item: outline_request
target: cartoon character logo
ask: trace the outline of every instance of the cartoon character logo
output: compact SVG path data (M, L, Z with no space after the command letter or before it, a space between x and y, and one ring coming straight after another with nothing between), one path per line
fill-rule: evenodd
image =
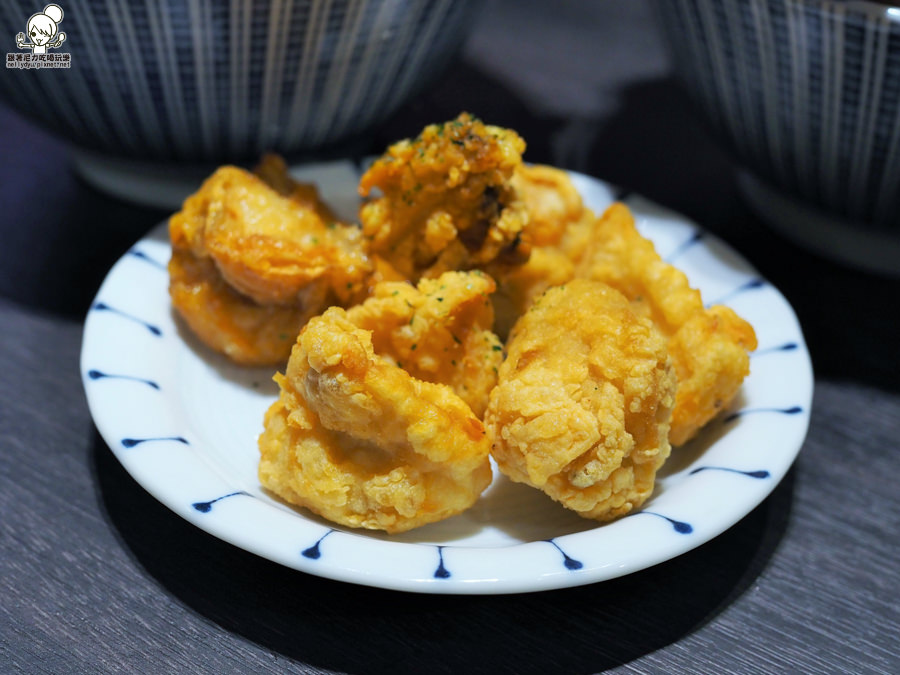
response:
M66 34L59 31L59 24L63 18L63 11L61 7L55 4L49 4L40 12L31 16L27 23L27 32L31 42L26 42L26 35L20 32L16 36L16 44L19 49L31 49L33 54L46 54L47 49L60 47L66 38Z

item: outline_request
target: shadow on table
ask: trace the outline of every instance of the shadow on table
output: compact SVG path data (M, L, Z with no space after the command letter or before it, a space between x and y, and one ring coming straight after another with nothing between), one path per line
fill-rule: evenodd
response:
M0 125L10 161L0 162L0 202L5 206L1 226L3 244L0 249L0 294L24 305L63 316L82 318L110 266L142 235L166 216L163 212L134 206L88 188L71 170L69 149L61 140L47 133L5 106L0 105Z
M98 436L94 450L95 474L108 517L138 565L183 604L227 631L301 664L351 673L396 673L399 667L408 672L439 672L590 673L623 664L675 642L710 621L744 593L763 571L787 528L793 496L793 471L764 503L723 535L684 555L650 569L619 579L571 589L504 596L441 596L410 594L338 583L291 570L224 543L184 521L145 493L121 466Z

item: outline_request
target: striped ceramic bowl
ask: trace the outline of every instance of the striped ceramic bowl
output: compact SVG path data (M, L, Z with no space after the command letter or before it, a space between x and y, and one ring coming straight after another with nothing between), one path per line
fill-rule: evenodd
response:
M0 94L10 105L83 148L105 154L147 160L216 161L250 159L269 149L288 154L332 145L376 125L407 100L446 63L464 38L474 0L167 0L144 2L125 0L51 0L0 0L0 38L6 46L7 67L0 73ZM32 16L48 14L66 39L56 47L31 48ZM33 59L42 48L54 61L68 53L69 67L11 67L10 55ZM24 48L17 43L16 34L28 32Z
M670 46L676 72L715 131L748 170L742 181L750 200L770 209L780 203L782 215L793 220L792 228L813 227L808 206L821 218L819 224L853 226L857 241L860 234L892 249L878 266L900 270L900 134L900 8L873 2L810 0L653 0L660 27ZM822 239L822 229L807 234L818 235L821 246L853 245L853 241Z

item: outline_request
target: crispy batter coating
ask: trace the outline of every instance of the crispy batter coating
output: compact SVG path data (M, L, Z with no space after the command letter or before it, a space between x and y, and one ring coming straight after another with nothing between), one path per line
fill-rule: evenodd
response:
M512 184L524 203L528 214L527 237L533 246L530 257L524 264L515 266L498 264L488 265L485 269L497 280L498 290L493 296L496 318L495 331L504 339L515 322L547 288L565 283L574 277L575 265L582 254L595 216L586 206L567 172L545 165L521 165L513 175Z
M268 409L259 443L260 454L259 477L263 485L287 501L305 507L334 522L348 526L399 532L452 516L470 507L491 481L489 446L482 424L448 386L423 382L375 353L370 332L355 326L342 308L332 307L306 325L298 338L284 376L275 376L281 388L280 398Z
M468 272L448 272L435 279L422 279L415 287L405 282L385 282L375 285L371 299L348 310L347 317L356 327L371 331L375 352L403 368L415 378L428 382L448 384L471 408L480 420L487 405L489 393L496 383L498 369L503 359L503 349L499 338L492 332L493 312L490 296L496 285L488 275L476 270Z
M638 509L653 492L656 473L674 446L686 442L735 396L749 369L748 351L757 347L753 328L726 306L706 307L683 273L660 259L651 243L639 234L627 206L614 204L599 218L585 206L569 174L556 168L522 164L525 142L513 131L487 125L465 113L450 122L427 126L417 138L394 143L359 180L361 227L339 223L313 186L293 181L282 158L266 155L253 173L228 165L217 170L170 220L170 294L175 308L204 343L242 365L288 364L276 377L281 393L266 413L259 441L261 484L282 498L345 526L400 532L457 514L471 506L491 481L489 453L510 479L532 485L584 517L606 521Z
M436 277L445 271L475 268L495 260L517 265L527 259L528 243L522 238L528 216L511 183L512 174L520 164L525 143L515 132L485 124L465 113L453 121L427 126L416 139L403 140L391 146L360 179L359 194L365 198L375 190L381 194L364 204L360 211L360 219L372 253L380 255L408 279L415 281L422 277Z
M515 170L511 183L524 203L529 216L527 228L532 246L546 246L559 245L571 230L590 221L591 211L585 207L580 194L566 171L546 165L528 165L522 164Z
M499 469L515 481L532 485L583 517L608 521L636 509L652 494L657 470L669 455L668 431L675 390L675 377L666 355L665 340L646 318L636 315L625 297L605 284L579 279L548 290L516 324L507 345L508 357L501 367L498 386L492 391L484 422Z
M197 258L185 249L175 248L168 266L170 278L169 291L172 303L194 334L209 347L241 365L258 366L283 363L287 360L296 337L303 325L326 304L323 286L313 286L306 297L292 305L260 305L232 289L223 279L209 258Z
M668 339L668 350L678 376L678 389L670 436L672 445L682 445L734 398L749 370L749 352L756 348L757 342L753 327L728 307L720 306L705 308L699 291L691 287L684 273L661 259L650 241L641 236L635 227L633 215L625 205L616 202L594 224L588 249L575 274L603 282L617 289L630 299L641 314L650 317Z
M318 199L314 188L294 183L291 188L284 177L278 187L291 191L286 196L253 174L237 167L227 166L220 168L204 182L200 189L186 200L181 211L170 218L170 236L174 247L187 248L197 257L210 257L229 286L261 304L291 304L299 294L313 284L323 284L340 297L348 297L354 288L362 285L371 267L363 250L361 233L358 228L339 224L330 218L330 212Z
M364 252L361 229L336 223L330 210L318 197L315 187L292 181L281 158L270 156L264 158L257 172L269 182L240 168L228 166L218 169L184 204L182 210L170 218L169 231L173 252L169 266L171 298L176 309L203 342L240 364L257 365L284 363L298 332L307 319L332 303L351 299L365 290L372 266Z
M553 245L533 248L528 262L515 267L503 266L491 266L487 269L497 281L497 290L492 296L495 315L494 330L501 339L506 339L516 321L525 313L535 300L549 288L566 283L574 277L574 265L568 255Z
M323 222L328 223L336 222L338 218L328 205L321 200L316 186L312 184L299 182L290 176L288 167L284 159L279 155L272 153L265 153L254 168L253 173L266 183L270 187L281 195L289 198L298 204L315 212Z

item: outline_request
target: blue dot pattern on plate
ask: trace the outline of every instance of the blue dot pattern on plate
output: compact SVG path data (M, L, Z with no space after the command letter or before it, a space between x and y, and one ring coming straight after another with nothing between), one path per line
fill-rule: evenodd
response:
M565 552L555 539L546 540L555 547L563 557L563 564L566 569L575 571L573 570L583 569L583 563L573 558Z
M121 439L121 445L126 448L133 448L139 445L146 443L164 442L169 441L179 443L186 445L190 445L187 439L181 436L161 436L159 437L153 437L133 438L129 437Z
M800 406L789 406L791 407L779 408L775 407L769 408L764 407L760 408L742 409L726 415L723 419L723 423L728 423L746 415L762 413L776 413L786 415L795 415L801 413L804 409Z
M313 560L318 560L321 556L321 544L326 537L335 532L335 529L330 529L317 540L316 540L314 544L302 550L301 555L306 558Z
M159 384L155 381L130 375L106 373L95 369L88 370L87 376L92 380L96 380L105 378L125 380L129 380L145 384L151 388L159 390L160 388Z
M101 301L97 301L92 305L91 309L95 311L106 311L112 313L143 326L152 334L158 337L163 336L161 329L155 325L126 312Z
M650 515L655 516L664 520L671 524L675 532L682 535L691 534L694 530L693 526L689 523L675 519L657 512L648 510L641 510L627 517L632 517L640 515Z
M228 498L240 495L245 496L250 496L246 491L235 491L210 500L193 502L191 506L197 511L203 513L207 513L211 511L214 504Z
M799 345L795 342L786 342L782 344L765 348L759 348L750 354L750 358L752 359L772 353L794 351L798 349Z
M628 516L652 515L669 522L676 533L683 535L691 534L695 528L690 524L651 510L640 510ZM701 466L690 471L690 476L705 471L721 471L739 474L758 479L768 478L771 474L765 470L749 471L717 466ZM762 412L773 412L785 414L797 414L803 410L799 405L786 408L763 408L739 410L724 417L722 422L729 422L743 415ZM741 293L762 288L766 283L760 279L750 279L711 304L720 304L732 299ZM130 380L159 389L159 385L153 381L126 375L112 375L92 368L87 374L90 379L116 378ZM584 567L583 563L567 554L554 538L546 541L558 550L562 557L561 565L567 570L576 571ZM102 302L96 302L91 309L103 311L112 311L124 317L148 327L153 334L161 336L161 331L147 322L129 314L114 309ZM311 560L319 560L322 556L321 545L324 539L337 531L331 528L311 545L300 552L302 556ZM234 491L211 500L194 502L191 506L198 512L207 513L211 511L214 504L224 499L239 495L249 495L244 491ZM453 576L446 566L443 553L447 546L436 545L438 564L433 574L434 579L448 579ZM175 437L143 438L139 439L127 438L122 440L122 445L130 448L145 442L169 440L189 444L185 438ZM675 258L689 248L703 239L704 233L698 230L670 254L669 259ZM794 342L787 342L772 348L755 352L756 356L795 350L799 346ZM165 270L164 265L137 249L131 249L129 255Z
M162 270L167 270L167 265L164 264L158 261L141 250L137 248L133 248L128 251L128 255L148 263Z
M695 245L702 241L705 235L702 231L697 230L693 234L666 256L664 261L669 264L674 264L679 257Z
M766 283L760 279L751 279L724 295L711 302L706 303L706 307L725 304L732 300L739 295L746 292L760 289L765 287Z
M438 556L438 565L433 575L437 579L447 579L451 577L451 573L447 569L444 562L443 552L446 547L447 546L440 545L436 546Z
M751 478L762 479L770 477L770 472L766 470L739 470L728 467L712 466L702 466L692 469L689 473L692 475L705 471L722 471L734 473L746 476Z

